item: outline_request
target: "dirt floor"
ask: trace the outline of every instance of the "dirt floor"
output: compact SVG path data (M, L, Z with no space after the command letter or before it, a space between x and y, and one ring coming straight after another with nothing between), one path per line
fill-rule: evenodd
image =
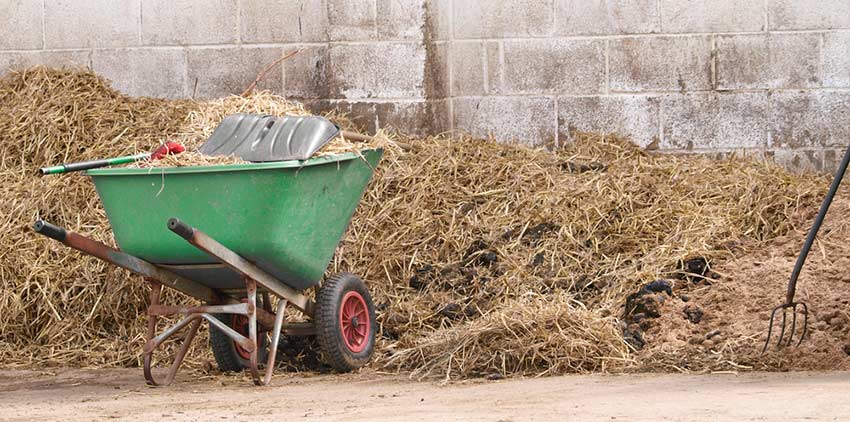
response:
M44 420L82 421L97 420L156 420L179 421L248 420L273 417L278 420L455 420L478 421L573 420L685 421L840 420L850 413L850 404L845 400L850 384L850 372L817 373L755 373L700 375L639 375L615 376L593 375L440 384L410 381L403 377L371 373L347 375L304 376L288 374L278 375L272 387L253 387L242 377L193 379L186 375L170 388L152 388L144 386L140 369L75 370L50 372L0 371L0 420L15 421Z

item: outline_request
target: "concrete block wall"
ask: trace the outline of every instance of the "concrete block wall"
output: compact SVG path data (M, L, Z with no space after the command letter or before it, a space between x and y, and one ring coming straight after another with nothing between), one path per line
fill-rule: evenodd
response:
M291 50L303 50L265 78L259 86L305 102L316 111L339 109L350 112L368 130L391 125L416 134L454 131L531 144L568 143L577 130L615 131L628 135L640 145L674 153L744 153L767 157L796 169L829 170L835 166L850 135L850 0L430 0L0 0L0 71L36 64L88 66L114 81L116 88L133 95L207 98L242 92L265 66Z
M792 168L823 171L834 170L850 138L850 0L628 0L433 0L431 13L441 21L436 37L447 45L451 129L528 143L569 142L577 130L613 131L628 134L639 145L673 153L746 154L767 157Z
M115 87L128 94L139 96L210 98L241 93L267 65L289 52L301 48L300 53L267 75L258 86L303 101L318 111L336 108L356 113L368 130L390 125L426 132L434 130L432 109L446 106L426 95L426 52L423 30L425 4L417 0L0 0L0 72L37 64L57 66L85 66L112 80Z

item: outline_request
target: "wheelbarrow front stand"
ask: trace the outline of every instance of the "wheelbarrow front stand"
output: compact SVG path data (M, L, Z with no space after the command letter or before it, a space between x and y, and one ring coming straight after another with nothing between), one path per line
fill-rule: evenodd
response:
M283 321L285 306L290 303L309 317L313 316L314 302L308 297L278 280L207 235L175 218L168 220L168 228L196 247L219 260L225 265L241 275L245 286L245 299L217 291L159 266L120 251L92 239L40 220L34 224L35 231L73 248L143 276L147 279L151 286L146 343L143 350L144 375L149 385L169 385L174 379L203 320L207 321L250 354L249 368L254 384L263 385L269 384L273 372L277 348L281 332L299 335L310 334L313 330L312 325L296 324L285 325ZM158 382L151 373L153 352L168 339L187 328L182 343L164 380ZM163 284L206 303L201 306L169 306L159 303ZM271 331L272 339L264 376L260 377L258 365L258 326ZM240 315L248 318L248 336L241 334L220 320L213 314ZM182 319L157 335L157 324L160 316L183 315ZM272 312L270 296L267 291L277 295L279 299L276 309ZM258 307L258 286L264 289L262 307Z

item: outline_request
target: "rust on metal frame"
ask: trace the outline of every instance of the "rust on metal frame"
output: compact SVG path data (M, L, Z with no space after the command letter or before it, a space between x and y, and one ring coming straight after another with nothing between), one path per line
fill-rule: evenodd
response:
M174 273L158 267L146 261L113 248L102 243L46 222L39 219L34 225L35 231L46 236L61 242L67 246L98 258L107 262L157 281L183 293L207 303L220 303L221 299L215 291L194 281L185 278Z
M144 348L143 355L143 368L144 376L148 384L153 385L168 385L172 383L184 359L202 321L196 318L187 318L176 324L159 336L155 336L158 317L154 315L149 317L147 335L147 342ZM166 339L177 333L178 330L191 322L190 328L184 336L183 341L175 356L174 360L168 372L164 381L157 381L153 376L151 368L152 362L152 353L154 349ZM158 305L161 294L161 284L155 281L151 281L152 289L150 293L150 300L152 305Z
M238 303L237 304L217 305L195 306L180 306L152 305L148 306L148 315L158 315L162 316L167 315L181 314L198 313L222 313L248 315L249 311L248 303Z
M146 381L151 385L168 385L172 383L196 335L202 321L206 320L251 354L249 370L256 385L266 385L270 383L276 357L276 347L271 347L263 379L259 377L257 344L258 324L271 329L273 345L277 345L281 332L293 335L306 335L315 334L315 326L310 323L283 324L285 306L289 300L307 315L312 316L314 301L272 277L243 258L202 233L191 228L192 237L197 243L180 234L195 246L219 258L227 265L242 274L246 288L247 304L235 296L224 294L220 295L214 290L136 257L122 252L97 241L38 219L34 226L36 232L59 241L68 246L145 277L151 286L146 341L143 351L143 370ZM164 380L159 381L152 375L153 352L164 342L188 327ZM167 306L160 303L162 284L209 304L200 306ZM215 313L247 315L249 319L249 336L245 337L211 314ZM263 293L263 308L257 308L257 283L281 297L275 313L271 313L271 301L267 292ZM157 323L160 316L183 314L182 319L157 335ZM210 247L221 255L210 252L204 247ZM196 239L196 234L200 234L200 240ZM259 283L254 277L262 279Z
M258 313L264 310L257 307L257 283L246 276L245 281L247 302L224 305L192 306L166 306L159 303L161 292L161 284L151 280L152 287L148 312L149 318L147 340L143 350L144 372L147 382L152 385L169 385L174 379L196 334L202 320L206 320L230 338L238 345L250 353L249 370L255 385L268 385L273 375L277 346L283 326L284 312L287 301L283 299L279 300L273 322L271 349L268 356L264 376L260 377L258 365L259 351L257 347L258 341ZM180 332L189 326L172 364L163 382L156 380L152 373L152 356L154 351L168 339ZM214 313L246 315L249 320L249 336L245 337L211 314ZM156 326L159 316L183 314L185 317L156 336ZM269 296L264 296L263 306L270 306Z
M175 218L171 218L168 222L168 228L182 237L195 247L218 259L230 268L247 278L254 280L260 285L275 294L285 299L308 316L313 317L314 302L308 297L300 293L291 287L278 280L203 232Z

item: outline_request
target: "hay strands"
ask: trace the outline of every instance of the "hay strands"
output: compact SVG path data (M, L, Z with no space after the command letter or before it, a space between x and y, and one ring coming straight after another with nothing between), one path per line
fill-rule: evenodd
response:
M572 372L637 370L651 364L623 341L625 299L647 282L671 276L688 256L703 256L713 264L763 246L766 242L790 232L823 193L823 178L790 174L777 166L735 156L723 160L646 152L615 135L575 133L571 143L550 151L459 136L418 138L380 134L367 144L344 135L331 141L320 154L381 146L387 151L330 265L329 272L354 271L367 280L378 308L377 368L452 379L499 374L549 375ZM89 71L32 68L0 77L0 134L22 142L4 142L0 148L0 188L6 201L0 201L0 282L0 357L6 366L139 366L149 289L142 279L81 254L59 253L57 246L23 228L40 217L109 245L114 245L106 217L92 185L76 176L34 179L28 175L51 163L135 154L170 138L187 146L185 154L132 164L139 166L179 165L198 157L192 156L226 114L238 113L309 115L302 105L265 91L204 101L131 98L112 89L106 81ZM357 130L346 115L335 114L328 117L349 132ZM200 367L209 354L190 352L186 365ZM161 303L180 303L181 296L165 290Z

